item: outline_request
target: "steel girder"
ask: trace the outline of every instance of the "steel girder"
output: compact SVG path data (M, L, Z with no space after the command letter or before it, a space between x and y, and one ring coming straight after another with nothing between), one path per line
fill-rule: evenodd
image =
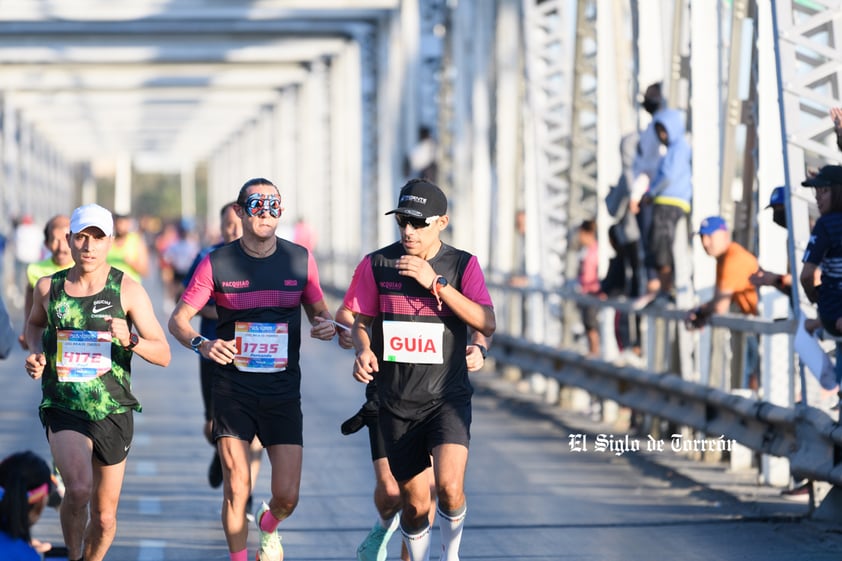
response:
M828 111L840 103L840 70L839 61L842 57L842 30L838 15L841 3L837 1L796 1L782 0L771 4L777 32L773 37L777 47L779 84L777 95L782 102L780 108L783 161L774 152L763 150L760 154L761 160L765 157L774 163L766 168L781 172L792 197L786 198L789 202L789 236L792 241L791 256L792 262L800 262L810 229L807 203L812 197L811 189L800 187L800 183L809 173L827 163L839 164L842 160ZM773 101L766 96L767 103Z
M571 121L572 105L572 46L568 39L573 35L570 3L559 0L524 0L524 35L526 44L525 85L526 89L525 120L525 206L527 225L525 234L526 272L531 280L543 286L553 286L567 280L566 257L569 250L568 233L572 227L570 212ZM530 298L528 336L535 341L559 341L558 321L554 314L538 300Z
M596 219L598 202L597 197L597 122L598 118L597 95L597 33L596 24L598 7L596 0L578 0L576 11L576 31L574 48L572 84L573 91L570 139L570 166L567 173L568 196L567 201L567 248L577 248L576 240L579 226L584 219ZM575 305L571 302L565 302L562 323L562 344L569 345L573 342L573 323L570 318L576 317ZM565 256L564 277L567 282L576 279L580 260L579 253L568 249Z
M827 163L838 164L842 161L828 110L840 104L840 70L839 61L842 57L842 30L838 15L842 4L838 1L795 1L785 0L757 3L762 7L760 20L762 25L764 14L772 22L760 31L775 45L777 88L759 88L762 112L763 101L780 111L777 115L771 114L771 107L761 114L760 123L774 125L773 133L780 127L778 138L761 146L759 179L771 185L784 184L790 196L786 197L788 221L788 262L794 264L800 262L810 234L810 203L813 196L812 189L800 187L801 182L810 172ZM792 294L795 310L802 315L811 316L815 313L799 287L797 269L793 264L792 269L794 290ZM806 378L802 367L801 372L801 393L806 404L807 394L817 395L815 380ZM771 72L773 61L767 56L765 65L761 69ZM769 399L778 402L783 398L772 394ZM770 97L769 90L774 91L777 99ZM759 47L760 57L767 50ZM769 133L764 133L763 142L767 140ZM789 384L790 396L794 393Z

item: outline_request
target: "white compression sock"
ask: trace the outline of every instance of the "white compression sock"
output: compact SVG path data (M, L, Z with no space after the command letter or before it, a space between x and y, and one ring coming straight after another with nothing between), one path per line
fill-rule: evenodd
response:
M379 522L381 526L391 533L398 529L400 513L394 515L391 519L387 520L380 518Z
M431 528L428 524L425 528L414 534L408 534L401 526L401 532L409 554L411 561L429 561L430 557L430 551L431 539L430 532Z
M465 504L457 513L446 514L437 507L437 514L439 518L439 525L441 534L442 548L442 552L441 561L459 561L459 549L467 510Z

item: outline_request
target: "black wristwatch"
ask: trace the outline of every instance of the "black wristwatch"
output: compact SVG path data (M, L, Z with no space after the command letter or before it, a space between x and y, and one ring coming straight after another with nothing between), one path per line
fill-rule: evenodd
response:
M448 285L449 284L446 278L442 276L439 275L436 279L435 283L439 285L439 287L444 287Z
M125 349L131 350L139 343L139 339L138 335L134 333L130 333L130 338L129 336L130 341L128 345L126 345Z
M483 358L484 360L487 356L487 348L484 346L480 344L474 343L473 345L477 347L480 351Z
M193 338L190 342L191 347L197 354L201 354L200 349L202 343L209 340L203 336L199 335L199 336Z

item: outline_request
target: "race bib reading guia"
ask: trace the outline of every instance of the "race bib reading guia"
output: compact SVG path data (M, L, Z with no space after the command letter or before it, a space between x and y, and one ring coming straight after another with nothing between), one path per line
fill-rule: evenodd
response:
M234 366L242 372L260 372L269 373L285 370L288 363L288 324L281 323L235 322L235 337L238 353L234 358Z
M383 321L384 347L384 360L390 362L396 362L420 364L443 364L443 339L444 325L436 323L406 322L400 321Z
M104 331L70 330L57 330L57 348L56 363L57 375L59 382L85 382L96 378L111 370L111 347L112 341L110 332Z

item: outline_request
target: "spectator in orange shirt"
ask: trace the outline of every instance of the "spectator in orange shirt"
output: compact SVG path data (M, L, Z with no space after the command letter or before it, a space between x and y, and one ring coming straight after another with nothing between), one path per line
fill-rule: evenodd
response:
M716 259L716 279L714 297L688 313L684 321L688 328L695 329L703 327L711 315L728 313L733 303L743 314L757 315L758 295L756 287L751 281L752 276L758 271L759 265L756 256L732 239L725 220L719 216L712 216L703 220L698 233L705 252ZM748 380L748 387L756 389L756 338L747 337L746 342L749 355L747 362Z
M704 250L709 255L715 258L717 263L715 293L712 299L689 312L686 320L695 328L704 327L710 315L727 313L732 303L736 305L743 314L756 315L758 298L756 287L750 282L750 278L758 269L758 262L755 256L732 239L725 220L719 216L711 216L702 221L699 233Z

